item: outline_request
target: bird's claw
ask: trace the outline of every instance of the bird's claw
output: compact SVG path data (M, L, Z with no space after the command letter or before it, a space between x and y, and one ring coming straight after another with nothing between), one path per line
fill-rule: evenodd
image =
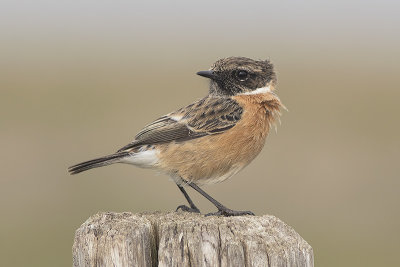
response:
M181 205L177 207L176 211L183 210L181 211L196 213L200 213L200 210L196 207L189 207L185 205Z
M255 214L253 212L249 211L238 211L227 209L219 209L217 212L211 213L206 214L205 216L223 216L227 217L232 216L239 216L250 215L255 216Z

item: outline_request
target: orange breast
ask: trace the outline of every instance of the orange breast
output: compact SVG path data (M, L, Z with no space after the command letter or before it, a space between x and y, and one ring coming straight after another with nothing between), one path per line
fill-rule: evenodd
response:
M244 112L240 121L232 128L221 134L212 135L180 143L175 143L165 144L157 146L159 152L159 169L173 176L179 177L197 184L208 184L223 181L238 172L248 164L259 154L263 147L268 133L271 121L273 117L271 113L267 111L268 107L265 102L257 100L255 96L234 96L235 100L239 102L244 109Z

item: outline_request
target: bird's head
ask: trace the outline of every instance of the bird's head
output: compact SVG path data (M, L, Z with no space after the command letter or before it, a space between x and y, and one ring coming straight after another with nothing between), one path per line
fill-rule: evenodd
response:
M210 87L210 94L225 95L232 96L242 94L252 94L266 92L274 90L274 87L276 83L276 75L274 71L273 66L268 60L262 60L258 61L243 57L230 57L228 58L220 59L214 63L210 70L197 72L198 75L209 78L211 80Z

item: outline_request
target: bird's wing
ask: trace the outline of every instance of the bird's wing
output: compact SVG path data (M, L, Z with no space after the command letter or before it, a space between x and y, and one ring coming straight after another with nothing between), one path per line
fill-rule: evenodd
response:
M180 142L189 140L209 135L221 133L235 126L241 118L244 109L234 100L230 98L216 97L206 97L194 103L162 117L161 117L141 130L136 136L133 142L125 146L117 151L126 151L139 146L166 143L173 141Z

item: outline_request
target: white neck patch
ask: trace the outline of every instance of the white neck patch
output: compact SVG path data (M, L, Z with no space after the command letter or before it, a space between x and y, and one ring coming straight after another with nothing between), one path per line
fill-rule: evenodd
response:
M258 88L254 90L249 92L242 93L239 95L251 95L262 94L266 93L271 92L271 90L270 86L268 86L264 87Z

